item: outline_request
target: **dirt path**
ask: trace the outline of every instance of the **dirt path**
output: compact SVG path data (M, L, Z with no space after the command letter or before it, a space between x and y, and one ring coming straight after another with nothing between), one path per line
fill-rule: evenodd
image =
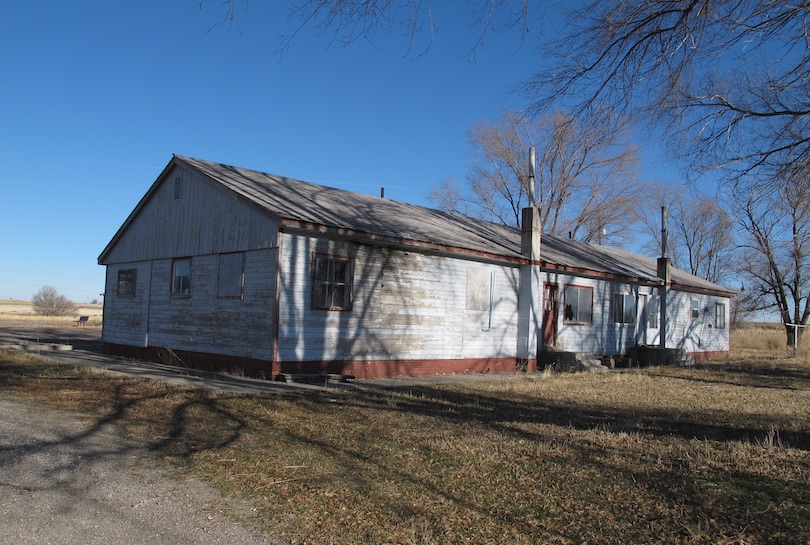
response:
M150 453L123 437L113 428L95 427L91 420L62 412L46 411L30 403L3 398L0 403L0 534L4 543L54 545L126 543L130 545L189 544L276 544L283 543L260 535L254 526L257 516L248 503L224 498L202 482L171 474L170 470L156 467Z

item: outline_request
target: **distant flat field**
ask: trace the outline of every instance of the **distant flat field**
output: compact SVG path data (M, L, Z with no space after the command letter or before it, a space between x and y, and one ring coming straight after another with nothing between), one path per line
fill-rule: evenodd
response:
M90 323L87 325L101 324L103 313L103 306L100 304L79 304L75 315L59 317L45 317L38 315L34 312L30 301L16 300L0 300L0 319L18 321L32 321L52 323L69 322L76 320L80 316L90 316Z

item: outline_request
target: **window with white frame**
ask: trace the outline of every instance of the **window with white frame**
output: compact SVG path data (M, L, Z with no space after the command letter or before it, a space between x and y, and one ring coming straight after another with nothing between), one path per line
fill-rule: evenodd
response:
M578 324L583 325L592 323L593 299L593 288L570 285L566 285L564 292L565 305L564 310L564 322L570 324Z
M635 320L634 298L632 294L620 293L613 293L613 303L612 307L613 313L613 322L620 324L633 324Z
M701 318L700 317L700 304L699 300L695 299L691 299L691 317L693 320Z
M187 297L191 295L191 258L173 259L172 268L172 276L171 295Z
M718 329L725 329L726 325L726 305L723 303L716 303L715 308L715 327Z
M348 257L313 254L312 267L312 308L324 310L352 310L352 284L353 274L352 260Z

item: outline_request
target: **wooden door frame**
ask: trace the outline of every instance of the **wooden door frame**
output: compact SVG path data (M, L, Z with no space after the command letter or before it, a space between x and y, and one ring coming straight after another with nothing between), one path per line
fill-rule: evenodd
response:
M556 282L545 282L543 288L542 335L542 342L543 346L556 346L558 329L559 307L559 284ZM551 317L551 324L548 323L548 317ZM553 299L549 300L549 295L553 295ZM549 308L549 303L551 303L553 308Z

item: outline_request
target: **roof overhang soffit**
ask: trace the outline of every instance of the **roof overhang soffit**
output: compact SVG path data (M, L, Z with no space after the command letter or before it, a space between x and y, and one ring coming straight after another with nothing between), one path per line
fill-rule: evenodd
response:
M324 237L343 240L376 246L389 247L407 251L414 251L430 255L438 255L511 266L517 266L527 263L527 260L516 257L506 256L464 248L405 238L387 236L344 228L334 227L282 218L280 224L280 229L289 233Z

